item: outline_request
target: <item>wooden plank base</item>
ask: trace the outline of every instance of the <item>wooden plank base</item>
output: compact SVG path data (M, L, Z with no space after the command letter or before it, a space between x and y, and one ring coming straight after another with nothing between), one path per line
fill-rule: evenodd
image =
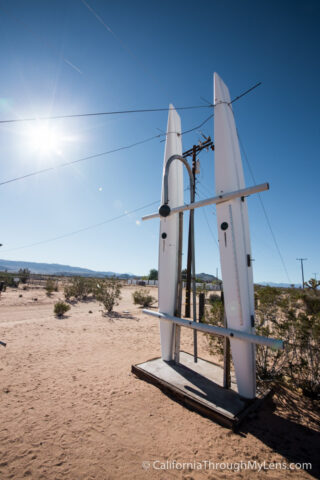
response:
M156 358L137 365L132 365L132 372L138 377L156 386L170 396L186 406L200 413L229 428L235 429L247 416L251 412L256 409L271 392L265 392L264 395L260 395L253 400L248 400L241 397L237 392L234 376L231 380L231 389L223 389L223 368L217 364L198 358L198 362L195 363L192 355L185 352L180 352L180 363L162 361L162 358Z

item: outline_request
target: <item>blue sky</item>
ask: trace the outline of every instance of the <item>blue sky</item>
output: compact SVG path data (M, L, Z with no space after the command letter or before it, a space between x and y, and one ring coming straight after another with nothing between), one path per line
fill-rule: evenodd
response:
M255 281L295 282L299 283L301 276L297 257L306 257L305 274L309 279L315 271L320 276L318 189L320 174L318 141L320 96L319 37L320 3L316 1L175 1L113 1L91 0L87 2L113 32L104 27L80 0L58 1L0 1L0 119L144 108L205 104L200 96L212 102L212 75L216 70L228 86L233 98L260 80L263 85L233 105L238 129L257 183L270 182L270 191L261 195L288 272L284 270L258 199L252 196L248 199ZM158 220L139 223L141 215L155 211L156 206L72 236L26 248L21 247L62 235L103 221L160 199L161 179L164 143L157 139L143 145L1 186L1 258L67 264L95 269L144 274L157 265ZM35 147L31 123L0 124L0 180L4 181L43 168L133 143L159 133L166 128L167 112L104 117L89 117L47 122L45 128L54 129L59 140L49 152ZM215 274L216 268L220 270L214 207L207 207L204 212L196 212L196 270ZM201 167L198 185L199 199L214 194L213 152L200 155ZM208 109L180 111L183 130L196 126L210 114ZM183 136L183 149L188 149L201 138L199 130ZM213 137L213 122L209 121L200 131ZM247 164L243 158L247 185L253 184Z

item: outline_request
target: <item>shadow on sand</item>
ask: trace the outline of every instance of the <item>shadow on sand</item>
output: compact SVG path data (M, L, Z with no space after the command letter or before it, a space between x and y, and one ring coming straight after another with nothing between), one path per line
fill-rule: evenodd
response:
M314 409L312 409L312 403L302 397L299 400L295 394L282 389L277 396L277 405L278 409L285 408L286 412L285 418L276 413L276 403L270 398L264 403L261 409L256 411L252 417L241 424L237 433L244 437L248 434L252 435L281 455L286 459L286 463L310 463L312 466L312 470L306 470L312 477L320 479L320 456L319 452L320 438L320 432L316 430L319 425L319 416L317 413L317 406L314 402ZM304 425L297 423L299 418L303 420Z

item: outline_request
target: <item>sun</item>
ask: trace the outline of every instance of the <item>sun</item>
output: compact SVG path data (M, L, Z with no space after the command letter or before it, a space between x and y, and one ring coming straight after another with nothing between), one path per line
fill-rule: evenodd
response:
M37 124L30 126L27 136L29 141L30 149L34 152L44 155L48 155L53 153L59 155L61 154L61 145L63 138L60 132L55 128L49 125L41 123L37 123Z

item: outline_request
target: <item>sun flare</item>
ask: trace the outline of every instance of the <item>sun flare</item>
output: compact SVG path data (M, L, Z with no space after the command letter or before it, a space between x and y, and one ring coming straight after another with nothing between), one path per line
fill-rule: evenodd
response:
M54 153L60 156L61 152L61 145L63 138L60 132L56 129L50 126L43 124L36 124L29 128L28 134L28 138L31 150L38 153L48 155Z

